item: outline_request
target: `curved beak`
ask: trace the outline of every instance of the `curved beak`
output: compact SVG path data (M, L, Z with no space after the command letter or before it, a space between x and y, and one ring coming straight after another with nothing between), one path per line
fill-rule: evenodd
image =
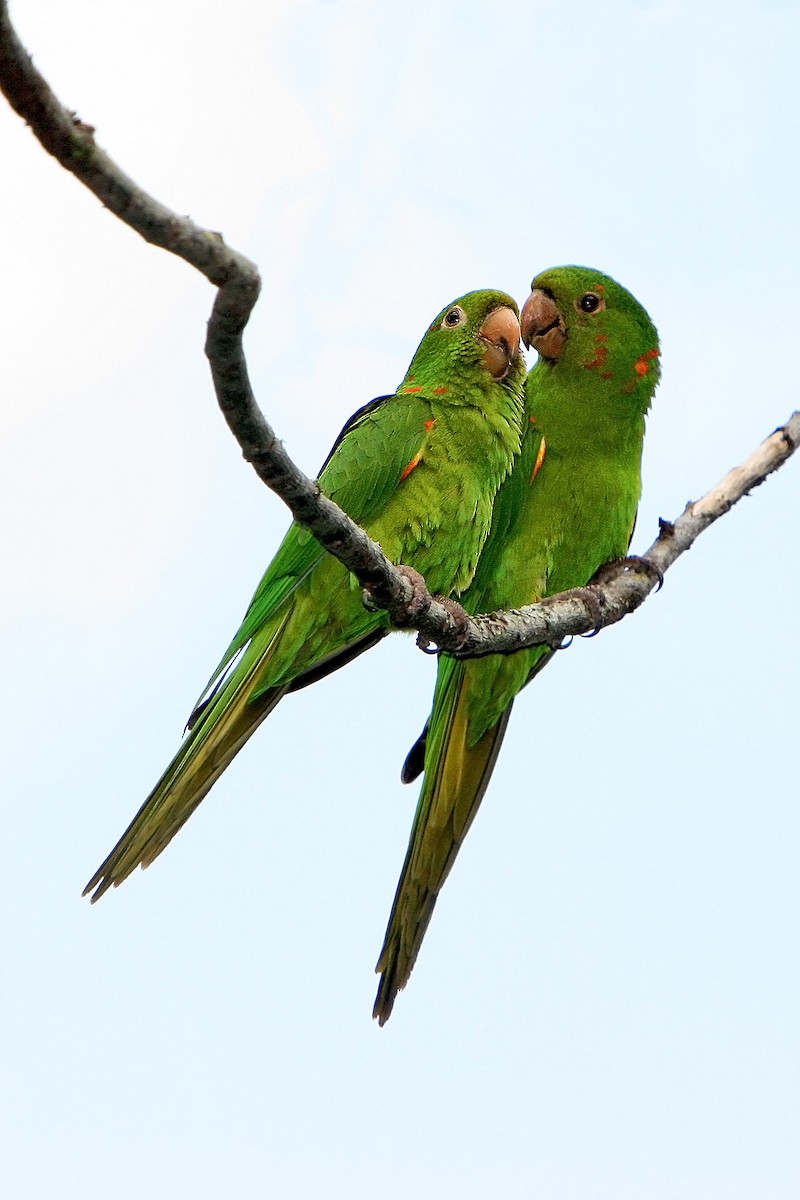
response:
M478 331L477 336L486 346L481 360L496 381L502 381L508 374L512 365L518 359L520 344L520 325L516 312L508 306L501 306L492 310L483 322Z
M534 347L541 356L552 361L558 360L562 352L567 336L565 324L553 297L546 291L535 288L523 306L520 319L521 333L526 348Z

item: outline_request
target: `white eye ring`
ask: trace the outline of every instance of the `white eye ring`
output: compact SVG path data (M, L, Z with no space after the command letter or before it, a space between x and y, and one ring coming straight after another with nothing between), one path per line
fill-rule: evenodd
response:
M605 309L605 298L592 291L588 291L581 296L575 303L576 308L580 313L589 315Z
M461 306L455 305L446 312L441 322L441 328L456 328L467 322L467 315Z

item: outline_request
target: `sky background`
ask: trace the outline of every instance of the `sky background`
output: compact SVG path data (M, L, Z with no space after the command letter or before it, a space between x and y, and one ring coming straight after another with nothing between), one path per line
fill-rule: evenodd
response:
M427 712L435 666L400 635L277 709L159 862L91 909L79 893L175 751L186 717L288 524L286 511L245 465L216 408L202 347L213 289L188 266L140 241L48 157L9 108L0 105L3 246L0 511L3 776L0 911L4 963L0 1003L0 1192L11 1199L237 1197L604 1200L795 1200L800 1193L800 815L797 802L800 461L791 463L700 540L639 614L592 641L579 640L519 699L487 799L443 893L410 984L383 1031L370 1018L377 958L417 796L398 769ZM12 13L37 66L131 176L166 203L217 231L261 266L265 288L245 339L257 396L296 462L313 475L347 416L371 397L394 389L434 313L467 289L497 286L524 300L534 273L570 261L612 273L646 305L662 335L664 375L649 423L636 550L800 406L797 372L800 4L781 2L344 3L144 0L135 5L17 0Z

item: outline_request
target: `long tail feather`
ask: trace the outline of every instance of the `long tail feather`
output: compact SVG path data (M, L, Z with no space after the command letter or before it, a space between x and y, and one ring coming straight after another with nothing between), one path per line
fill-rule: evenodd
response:
M288 685L259 690L264 674L264 662L273 650L285 625L285 618L265 648L254 644L248 648L238 666L213 699L198 715L181 747L125 832L85 887L83 896L93 891L92 904L112 886L117 886L139 865L146 867L154 861L189 818L240 749L288 690Z
M433 715L427 737L426 775L376 972L382 974L372 1015L383 1025L390 1016L397 993L404 987L410 976L439 894L484 796L501 745L511 711L510 704L498 721L471 746L463 693L465 677L463 664L456 664L445 694Z

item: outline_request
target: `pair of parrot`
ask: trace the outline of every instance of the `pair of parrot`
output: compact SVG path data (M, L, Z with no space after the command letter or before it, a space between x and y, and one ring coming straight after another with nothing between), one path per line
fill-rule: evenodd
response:
M645 420L659 376L659 337L645 310L627 290L599 271L568 265L538 275L520 315L512 298L497 291L474 291L447 306L430 325L397 391L363 406L344 427L319 475L319 486L380 544L389 558L421 572L431 592L454 598L471 614L514 608L587 583L603 564L625 555L632 534L641 487L641 459ZM87 885L93 901L161 853L255 729L282 697L346 664L391 631L386 613L366 609L358 583L304 528L294 523L265 573L239 628L189 719L185 741L124 834ZM549 646L464 661L440 654L431 715L402 768L405 783L425 772L407 851L376 971L381 975L373 1014L383 1026L411 972L439 893L486 790L516 695L553 656ZM519 338L540 355L526 380Z

